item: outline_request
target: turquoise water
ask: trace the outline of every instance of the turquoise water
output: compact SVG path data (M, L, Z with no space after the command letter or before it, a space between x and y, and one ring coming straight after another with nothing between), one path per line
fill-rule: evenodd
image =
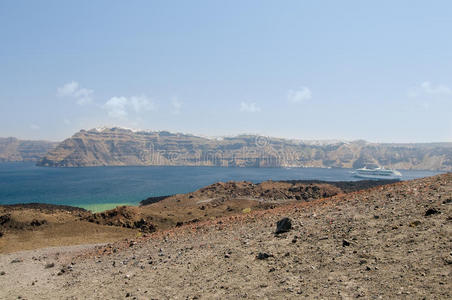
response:
M230 168L208 167L99 167L77 168L49 168L37 167L32 163L1 163L0 168L0 204L28 203L32 202L67 205L82 207L96 211L107 209L124 204L135 205L148 197L190 192L218 181L245 180L256 182L267 180L297 180L314 179L332 181L339 181L358 180L351 176L351 169L293 168L289 169L269 168ZM402 171L403 179L411 179L433 175L439 172L421 171Z

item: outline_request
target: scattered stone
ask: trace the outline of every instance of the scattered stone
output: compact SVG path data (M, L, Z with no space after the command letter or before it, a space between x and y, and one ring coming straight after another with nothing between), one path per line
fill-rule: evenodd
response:
M6 272L5 271L1 271L0 274L0 276L2 276L6 274Z
M48 223L47 222L46 220L41 220L33 219L30 224L32 226L37 227Z
M429 216L431 215L438 214L441 212L435 208L430 208L425 212L425 216Z
M422 223L418 220L416 220L412 222L408 225L411 227L415 227L420 225Z
M19 263L23 261L22 259L16 258L12 260L11 263Z
M345 247L349 246L352 244L350 242L344 239L342 242L342 246Z
M3 214L5 215L1 215L0 218L0 225L2 225L6 224L6 223L11 221L11 215L9 214Z
M261 260L265 260L269 258L269 257L273 257L273 255L271 254L264 253L260 252L256 257L256 259Z
M287 232L291 230L292 228L292 223L290 219L286 217L277 222L276 227L277 227L275 233L275 234L279 234Z
M51 268L53 268L55 265L53 262L51 263L47 263L45 266L46 269Z

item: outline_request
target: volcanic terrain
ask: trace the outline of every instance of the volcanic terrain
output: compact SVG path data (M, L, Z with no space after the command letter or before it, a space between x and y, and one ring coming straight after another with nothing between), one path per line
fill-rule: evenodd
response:
M54 299L111 299L233 299L244 298L259 299L340 298L393 299L450 299L452 295L452 173L427 178L397 183L310 201L297 201L266 210L252 210L192 223L150 233L108 244L61 247L11 253L0 255L0 299ZM275 224L284 218L289 218L279 223L280 229Z

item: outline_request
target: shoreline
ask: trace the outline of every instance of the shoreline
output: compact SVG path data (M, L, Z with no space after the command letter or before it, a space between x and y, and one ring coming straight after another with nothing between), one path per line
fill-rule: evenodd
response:
M29 208L51 210L78 210L89 211L93 213L98 213L124 206L130 206L139 207L141 206L159 202L165 199L177 195L175 194L169 195L151 196L137 202L99 203L94 203L75 205L56 204L52 203L29 202L9 204L0 204L0 207L11 208ZM350 192L365 189L380 185L393 183L407 180L367 180L345 181L306 180L298 180L269 180L278 183L291 183L314 184L330 184L346 190L343 191ZM194 192L195 191L184 193L182 195ZM264 182L264 181L255 183L258 184ZM97 206L101 209L96 209Z

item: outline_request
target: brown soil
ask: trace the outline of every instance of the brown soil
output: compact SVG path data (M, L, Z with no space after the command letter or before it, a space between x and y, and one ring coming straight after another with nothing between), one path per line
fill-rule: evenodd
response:
M103 212L94 214L81 208L66 206L36 203L9 205L0 206L0 253L6 253L15 251L36 249L44 247L71 245L102 242L109 242L128 237L133 238L140 234L163 230L186 224L193 224L201 221L212 220L220 217L245 213L250 211L270 209L293 202L310 201L343 193L387 184L391 181L324 182L320 181L290 181L284 182L268 181L257 184L245 182L220 182L200 189L195 192L164 197L155 197L142 201L149 204L138 207L130 206L124 206Z
M124 206L100 213L93 214L83 209L74 207L35 203L0 206L0 253L34 249L45 247L71 245L102 242L110 242L127 237L133 238L143 233L147 233L206 220L211 220L219 217L257 210L267 209L292 202L301 201L308 201L341 193L344 191L334 185L321 182L278 182L269 181L258 184L254 184L247 182L237 182L217 183L188 194L182 194L161 198L159 202L138 207ZM369 186L369 182L364 181L356 183L350 183L356 188L361 188ZM373 185L380 185L387 182L372 182Z
M31 299L63 298L68 299L104 299L108 298L163 299L235 299L239 298L264 299L332 298L405 299L450 299L452 295L451 273L452 269L452 173L434 177L399 183L307 202L296 202L267 210L253 211L195 223L111 244L84 248L77 246L54 249L46 249L0 255L0 298L15 299L19 296ZM275 223L283 217L291 218L293 227L289 232L275 235Z
M191 193L160 197L153 197L142 201L141 207L120 207L107 211L85 216L84 219L92 223L138 229L147 233L206 220L211 220L216 218L250 211L274 208L289 203L301 201L310 201L335 195L390 183L391 181L328 182L314 181L267 181L256 184L244 181L242 182L221 182L210 185Z
M102 226L84 221L79 219L92 214L84 210L71 207L41 204L29 204L25 205L16 205L0 206L0 253L4 253L55 246L73 245L80 244L106 242L111 242L119 239L136 235L136 232L130 229L108 226Z

